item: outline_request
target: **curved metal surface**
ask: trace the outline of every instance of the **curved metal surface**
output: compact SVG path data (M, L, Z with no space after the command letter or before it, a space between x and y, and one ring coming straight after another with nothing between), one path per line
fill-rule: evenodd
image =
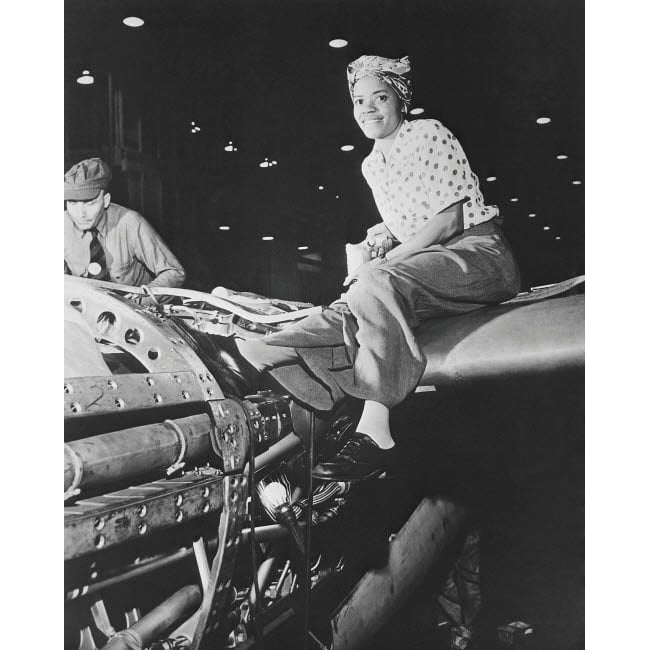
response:
M583 367L585 354L584 333L584 295L569 295L526 304L503 305L486 308L465 315L432 320L422 325L418 331L418 339L427 362L426 369L420 382L420 386L435 386L456 385L460 382L489 379L502 379L507 377Z

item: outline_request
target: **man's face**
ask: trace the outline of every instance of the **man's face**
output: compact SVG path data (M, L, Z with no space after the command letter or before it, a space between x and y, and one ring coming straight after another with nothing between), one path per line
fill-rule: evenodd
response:
M98 196L91 200L85 201L66 201L66 205L67 211L79 229L86 231L96 226L110 202L110 194L101 189Z
M386 84L374 77L367 76L358 80L354 87L353 94L354 116L364 134L370 139L381 139L394 133L401 123L402 119L400 102L395 92Z

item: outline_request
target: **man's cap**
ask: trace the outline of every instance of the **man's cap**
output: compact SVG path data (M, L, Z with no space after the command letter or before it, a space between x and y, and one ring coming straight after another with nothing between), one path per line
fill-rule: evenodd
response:
M99 158L91 158L82 161L74 165L65 173L64 180L64 199L74 201L86 201L94 199L100 191L108 188L112 175L111 171L104 161Z

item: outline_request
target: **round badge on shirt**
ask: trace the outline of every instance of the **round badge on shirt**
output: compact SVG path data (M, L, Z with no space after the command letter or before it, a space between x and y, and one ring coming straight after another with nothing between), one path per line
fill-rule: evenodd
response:
M100 274L102 270L102 268L100 264L96 262L91 262L87 268L89 275L91 275L95 276Z

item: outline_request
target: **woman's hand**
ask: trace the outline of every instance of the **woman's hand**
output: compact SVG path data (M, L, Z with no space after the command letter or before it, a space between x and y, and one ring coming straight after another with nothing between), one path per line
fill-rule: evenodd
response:
M364 268L378 266L385 261L383 257L375 257L369 261L364 263L359 266L352 272L347 275L343 283L343 287L347 287L354 283L357 280L360 273Z
M368 229L366 238L364 242L366 246L370 249L370 255L371 259L384 257L388 251L392 249L394 245L394 239L392 234L383 222Z

